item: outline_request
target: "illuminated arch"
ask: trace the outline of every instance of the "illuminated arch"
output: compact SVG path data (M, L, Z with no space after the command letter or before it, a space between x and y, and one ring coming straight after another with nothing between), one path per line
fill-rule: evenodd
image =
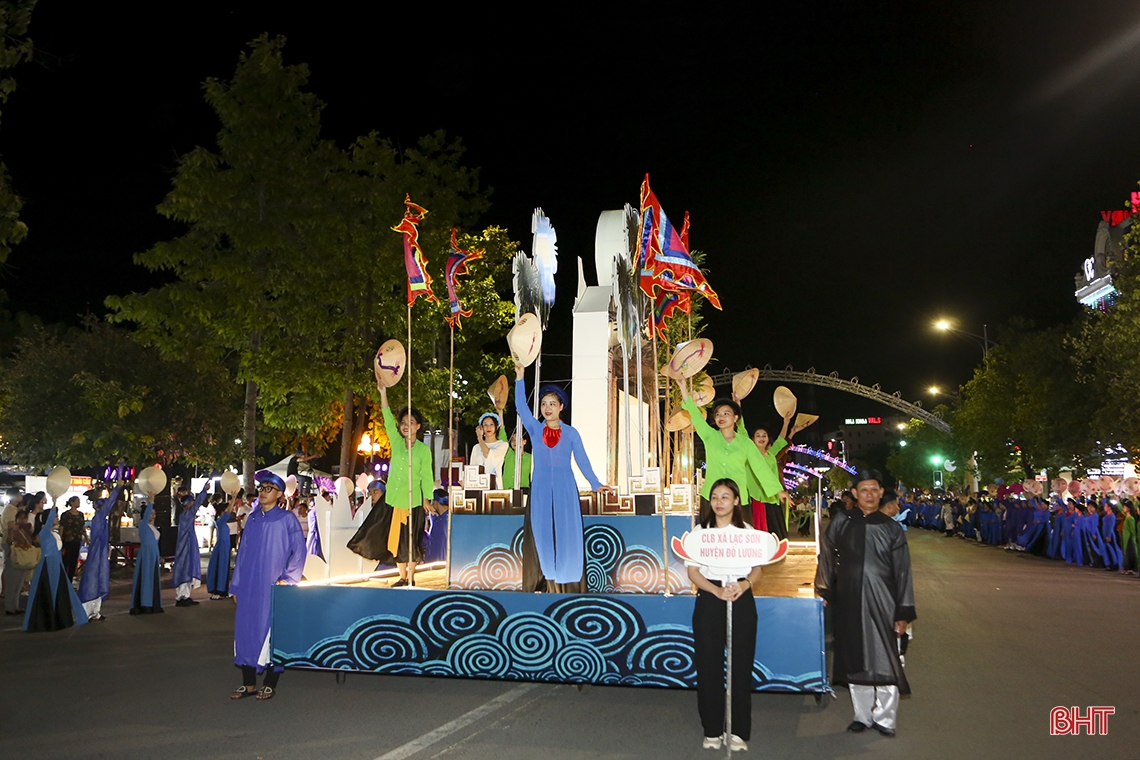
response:
M853 475L857 473L856 468L824 451L801 445L788 445L787 451L808 455L829 463L834 466L838 466Z
M769 364L763 368L759 370L759 380L779 382L801 383L841 390L873 400L900 411L916 419L920 420L945 433L951 433L951 427L942 417L940 412L933 412L923 409L921 401L909 402L903 400L899 391L889 394L881 390L879 383L871 386L862 385L857 377L853 377L850 381L841 379L836 371L826 375L817 374L813 366L805 372L794 371L790 365L782 370L773 370ZM714 385L729 385L735 372L727 371L713 377Z

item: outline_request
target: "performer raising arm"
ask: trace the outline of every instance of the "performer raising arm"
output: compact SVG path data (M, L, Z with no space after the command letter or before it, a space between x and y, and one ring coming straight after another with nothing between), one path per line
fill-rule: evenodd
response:
M378 384L385 427L392 449L388 478L383 502L374 505L364 522L347 545L355 554L387 564L395 558L400 578L392 587L414 586L416 566L424 557L422 541L426 525L426 509L430 506L434 493L431 450L418 437L424 419L415 408L402 407L394 417L390 409L385 386ZM408 440L411 440L412 482L409 496ZM410 557L408 533L410 529L413 538Z
M585 556L582 519L576 480L570 464L571 455L594 491L609 491L595 476L578 432L559 419L567 401L566 392L556 385L543 385L540 389L540 411L544 421L540 422L529 414L523 366L516 363L515 403L524 427L534 443L532 483L524 519L523 568L523 591L535 591L544 577L546 590L559 593L582 593L586 591L584 579ZM539 568L533 566L536 555Z

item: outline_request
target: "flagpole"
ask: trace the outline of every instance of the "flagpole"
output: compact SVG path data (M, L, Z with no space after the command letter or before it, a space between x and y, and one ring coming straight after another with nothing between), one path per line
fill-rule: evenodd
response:
M453 471L452 462L454 455L454 426L453 421L454 399L454 352L455 326L454 322L449 322L450 330L449 385L448 445L448 454L446 459L448 484L447 548L445 578L445 587L450 588L452 520L453 505L451 501L452 483L450 479Z
M413 550L413 522L412 518L413 500L413 474L412 457L413 441L410 434L406 437L408 472L408 508L407 523L408 545L409 586L414 585L414 570L415 566ZM407 349L406 353L407 396L408 416L412 416L412 369L411 319L412 315L412 304L409 302L407 309ZM412 426L409 421L409 432Z
M651 328L653 339L653 406L651 410L651 430L653 434L653 446L657 449L659 431L656 424L659 413L658 407L659 401L657 334L656 326L651 319ZM669 569L669 554L666 510L664 501L659 493L658 502L660 506L663 548L662 558L663 582L663 594L667 597L671 596ZM659 451L654 452L654 463L658 468L658 481L660 489L662 464L659 457Z

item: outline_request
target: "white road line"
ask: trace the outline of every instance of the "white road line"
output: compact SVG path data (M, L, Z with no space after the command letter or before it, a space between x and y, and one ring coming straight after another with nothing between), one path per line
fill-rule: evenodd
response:
M541 685L537 683L529 683L520 685L451 721L375 759L378 760L402 760L419 752L504 706L516 700Z

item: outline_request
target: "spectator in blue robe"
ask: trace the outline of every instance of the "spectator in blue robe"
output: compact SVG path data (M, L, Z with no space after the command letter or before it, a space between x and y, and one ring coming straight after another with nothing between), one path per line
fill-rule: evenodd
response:
M1119 570L1123 563L1123 558L1116 533L1117 516L1112 506L1106 499L1104 505L1103 514L1100 520L1100 531L1106 570Z

